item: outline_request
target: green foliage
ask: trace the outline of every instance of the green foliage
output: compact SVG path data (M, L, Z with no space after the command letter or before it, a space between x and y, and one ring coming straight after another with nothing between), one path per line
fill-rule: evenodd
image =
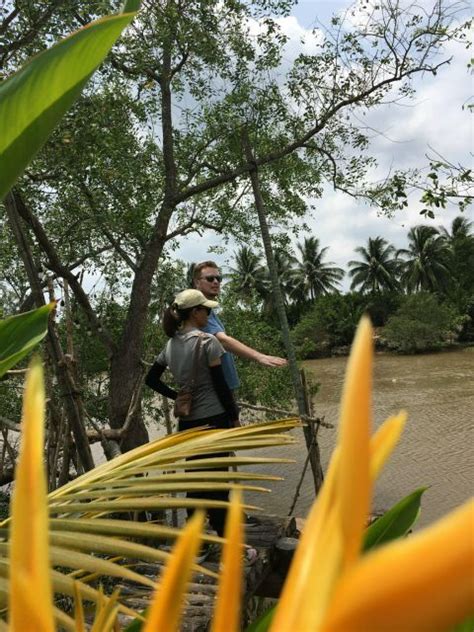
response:
M363 296L355 293L345 295L335 294L320 297L315 303L314 307L306 314L296 326L293 331L294 340L298 355L302 359L319 357L329 355L334 347L347 346L351 344L356 327L364 308L365 300Z
M372 324L376 327L383 327L387 322L390 316L395 313L403 299L403 295L394 291L392 292L377 292L367 295L364 309L370 317Z
M392 540L406 535L409 531L419 516L422 493L428 489L423 487L416 490L401 500L397 503L369 526L366 531L363 546L364 551L375 548Z
M0 322L0 377L27 355L44 337L47 333L48 321L51 312L55 307L55 303L53 302L38 309L28 312L10 317Z
M130 22L135 14L123 14L98 20L86 29L82 29L30 60L15 74L0 84L0 173L2 174L0 184L0 199L4 197L36 153L43 145L53 129L73 103L91 75L104 58L122 31Z
M334 266L333 262L325 262L328 247L321 247L319 239L314 236L304 238L303 242L299 243L297 247L299 252L300 259L294 259L294 266L290 273L290 281L293 289L291 294L297 302L303 302L308 298L311 302L318 297L336 291L343 276L344 272L341 268Z
M258 309L255 304L252 309L244 309L237 305L237 297L228 292L221 302L223 306L222 319L225 324L226 332L242 342L267 354L280 356L284 354L284 350L279 330L262 320ZM236 358L236 363L241 383L239 391L239 398L250 403L272 406L287 406L293 398L293 389L288 368L271 369L259 365L255 362Z
M455 307L464 318L458 340L465 342L474 342L474 245L473 222L468 220L466 216L458 215L452 222L450 231L443 227L439 227L439 231L449 250L449 263L451 279L446 291L447 300Z
M430 160L430 170L422 184L423 194L420 200L425 206L420 212L420 215L433 219L438 211L445 208L449 202L457 202L460 212L464 212L472 202L472 193L474 181L471 169L464 167L459 164L454 164L444 159Z
M10 496L4 492L0 490L0 520L4 520L9 516L10 502Z
M444 303L440 303L435 295L427 293L419 293L405 297L397 312L390 318L383 332L383 337L389 348L401 353L418 353L436 350L455 340L460 321L459 316L454 310Z

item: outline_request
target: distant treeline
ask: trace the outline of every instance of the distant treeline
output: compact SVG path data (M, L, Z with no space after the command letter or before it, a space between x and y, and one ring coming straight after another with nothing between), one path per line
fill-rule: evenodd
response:
M407 236L407 247L398 250L382 237L369 238L367 245L356 248L356 256L349 263L348 273L351 279L351 292L340 293L340 284L345 274L344 270L325 260L328 247L321 247L319 240L311 235L297 245L296 252L280 247L276 250L277 267L297 350L301 358L310 358L346 352L361 314L368 312L377 330L377 343L380 347L404 353L415 353L434 350L458 343L474 343L474 236L471 222L463 215L454 218L450 228L419 225L410 229ZM268 270L260 253L246 246L239 249L229 270L224 302L227 318L233 320L232 311L241 311L240 322L245 311L245 329L256 314L271 328L278 329Z

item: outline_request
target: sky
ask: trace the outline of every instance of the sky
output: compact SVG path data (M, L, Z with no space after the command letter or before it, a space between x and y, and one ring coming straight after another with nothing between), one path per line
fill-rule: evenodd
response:
M448 51L453 57L452 63L439 71L436 77L429 75L416 82L417 92L415 98L404 105L385 106L369 114L364 120L372 129L371 153L378 159L380 177L391 169L427 166L426 154L430 152L430 147L452 162L472 167L473 129L471 115L465 105L470 102L472 91L472 79L467 69L470 53L457 45L450 45ZM411 226L421 223L449 226L453 218L459 214L456 205L441 211L433 221L420 216L419 194L412 196L407 210L398 212L391 218L378 214L375 209L327 186L321 199L307 201L317 207L305 219L312 233L319 238L322 246L328 246L327 259L346 269L348 261L357 257L353 249L366 244L369 237L381 236L398 248L406 246L406 234ZM294 7L290 16L279 19L281 27L290 38L286 53L287 58L293 57L302 50L301 38L311 39L310 31L320 23L327 24L332 14L345 9L349 3L345 0L324 1L318 0L302 0ZM238 246L231 243L223 253L209 255L208 249L220 245L222 240L214 234L208 232L199 241L194 237L182 242L174 255L188 262L212 258L224 267L232 262L232 254ZM351 280L346 276L342 288L348 290ZM474 219L474 211L470 208L465 212L469 219Z

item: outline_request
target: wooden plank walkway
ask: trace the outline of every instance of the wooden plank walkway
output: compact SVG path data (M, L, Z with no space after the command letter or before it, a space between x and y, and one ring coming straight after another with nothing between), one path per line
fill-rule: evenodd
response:
M258 550L259 556L253 565L245 568L244 605L254 596L277 597L290 559L293 539L299 536L295 519L266 515L257 515L258 524L246 527L246 542ZM212 615L217 588L215 579L201 573L195 573L190 584L181 628L182 632L207 632ZM148 605L151 594L147 587L132 583L120 583L121 601L138 611L144 610ZM161 574L161 565L152 563L142 563L133 568L138 572L154 579ZM204 562L203 566L217 574L220 566L217 560ZM131 622L128 617L120 615L119 619L122 625Z

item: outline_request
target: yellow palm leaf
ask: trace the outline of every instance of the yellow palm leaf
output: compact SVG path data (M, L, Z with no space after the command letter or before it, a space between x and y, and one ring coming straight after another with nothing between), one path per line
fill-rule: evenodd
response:
M22 632L29 629L39 632L50 632L54 629L52 601L52 592L49 566L47 494L43 457L44 435L44 412L45 400L42 367L39 360L34 360L28 372L25 388L22 421L22 438L12 502L12 517L10 554L11 582L9 614L11 632Z
M241 494L239 490L235 490L232 494L230 508L227 514L225 533L226 542L224 546L222 558L222 568L218 588L217 600L212 623L211 632L219 632L225 630L229 632L239 632L240 628L240 614L243 578L242 548L244 536L242 521L242 511Z
M347 367L346 376L343 392L340 419L339 442L340 450L337 494L339 507L343 541L343 565L347 566L355 560L360 550L362 534L366 524L371 500L371 485L369 471L369 441L372 412L371 408L373 337L372 327L368 318L362 317L354 341Z
M204 522L204 514L197 511L189 521L177 543L170 561L164 570L160 584L150 608L146 622L143 628L143 632L175 632L178 628L178 624L182 611L185 594L195 556L197 551Z

